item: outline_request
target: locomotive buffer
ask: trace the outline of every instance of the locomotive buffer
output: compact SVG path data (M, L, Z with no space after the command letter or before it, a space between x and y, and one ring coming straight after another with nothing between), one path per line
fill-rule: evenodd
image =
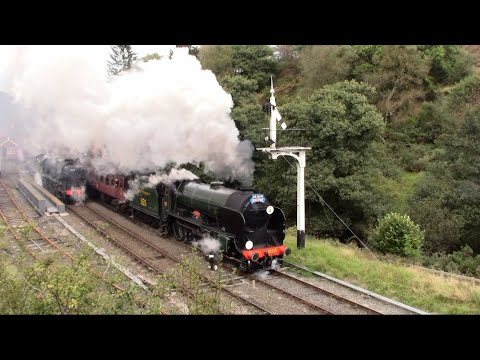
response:
M268 153L270 157L274 160L278 158L278 156L291 156L297 160L297 248L305 248L305 191L304 172L306 164L306 151L311 149L311 147L276 147L276 122L278 122L284 131L287 127L286 123L283 120L277 108L274 93L273 82L273 78L271 78L271 94L269 108L270 113L269 136L266 137L266 141L270 143L270 147L266 148L259 148L256 149Z

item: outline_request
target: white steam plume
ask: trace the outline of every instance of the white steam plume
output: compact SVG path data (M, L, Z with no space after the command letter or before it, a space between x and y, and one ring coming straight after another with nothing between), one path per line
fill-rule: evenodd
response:
M220 244L219 240L211 237L205 236L207 237L205 237L198 241L193 242L193 245L199 247L203 254L208 255L212 253L217 254L220 248Z
M129 188L125 194L125 199L132 201L135 195L144 188L153 187L161 182L167 184L171 184L179 180L194 180L199 178L196 175L185 169L171 169L169 174L156 173L148 176L148 182L146 177L136 177L133 181L129 181Z
M43 184L41 175L37 170L34 175L34 180L36 184L42 187L43 187Z
M205 162L206 167L220 177L239 179L244 185L251 185L254 166L251 157L254 149L251 143L238 141L238 130L229 115L233 104L231 96L222 89L211 71L202 70L199 62L195 57L182 52L175 52L172 58L165 57L145 63L140 61L130 71L122 73L110 82L106 80L106 65L109 49L98 46L21 46L13 49L7 69L8 76L0 76L6 83L0 85L0 89L7 89L17 102L28 109L33 119L29 127L29 140L32 145L51 149L55 146L68 146L71 152L86 152L94 145L102 150L102 159L115 163L121 171L140 171L146 168L158 168L172 162L180 164Z

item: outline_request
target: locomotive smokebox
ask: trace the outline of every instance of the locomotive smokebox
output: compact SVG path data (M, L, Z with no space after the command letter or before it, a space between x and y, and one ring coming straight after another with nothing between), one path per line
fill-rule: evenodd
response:
M252 192L254 191L253 187L240 187L240 191L252 191Z

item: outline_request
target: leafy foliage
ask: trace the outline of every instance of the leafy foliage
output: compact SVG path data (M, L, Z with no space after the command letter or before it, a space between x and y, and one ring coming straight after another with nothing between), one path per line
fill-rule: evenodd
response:
M458 45L424 45L417 48L427 55L431 60L430 76L434 79L435 82L443 84L451 84L460 80L472 72L473 59L471 55L469 54Z
M477 74L466 77L455 88L451 90L447 97L445 99L446 106L445 106L448 111L453 113L457 119L461 118L465 113L467 111L480 103L480 76Z
M299 60L303 78L304 88L303 94L311 94L312 91L318 89L322 86L335 83L341 81L346 80L351 72L353 63L357 57L352 47L348 46L330 46L325 45L319 46L307 46L302 50L299 56Z
M377 105L385 116L387 120L394 116L398 117L410 111L415 102L420 100L425 97L424 81L430 69L430 60L417 50L417 46L385 46L382 51L376 51L372 58L373 66L370 71L364 71L361 78L371 84L377 89L379 96L377 100Z
M412 200L412 214L427 230L427 241L430 251L434 252L443 251L451 251L463 244L468 244L476 251L480 251L480 244L478 240L480 233L480 200L479 193L480 189L479 170L477 165L480 146L480 106L477 105L466 114L458 131L444 134L439 142L442 147L438 149L436 159L429 169L431 175L421 183ZM430 212L437 216L432 218Z
M479 163L477 138L476 111L480 97L480 76L470 75L471 61L462 46L442 45L365 45L341 46L278 45L273 55L269 46L202 46L199 51L203 66L213 70L225 90L231 94L235 104L231 114L243 140L248 139L257 147L265 146L263 127L268 127L269 117L261 111L262 102L270 96L268 82L270 75L274 76L275 92L281 113L288 126L287 131L277 131L277 145L313 146L307 154L306 179L345 222L361 235L370 235L377 219L390 212L405 212L425 230L424 250L429 254L439 251L456 251L467 243L475 252L480 251L480 244L476 244L478 216L476 169L475 164ZM296 177L295 160L289 158L272 161L257 150L253 158L255 162L255 186L286 212L288 221L293 225L296 217ZM307 232L348 240L350 234L328 209L320 198L306 185ZM404 178L405 170L420 181L410 183L397 180ZM393 186L395 197L388 193ZM357 80L340 82L347 79Z
M161 56L157 53L154 53L146 55L141 59L145 62L147 62L151 60L160 60L161 58Z
M450 254L440 253L436 253L424 259L423 264L426 266L440 270L470 276L480 277L480 255L475 255L473 250L466 244L460 251L454 251Z
M130 45L111 45L112 54L110 55L111 61L108 61L108 72L110 76L118 75L121 71L125 71L130 69L133 63L133 62L137 60L137 55L133 51Z
M377 249L384 253L390 253L410 257L419 257L421 254L421 250L424 239L424 234L420 227L413 222L408 215L404 215L396 213L390 213L380 220L378 225L374 230L372 234L371 240L376 249Z
M232 95L232 98L235 106L239 106L245 104L254 104L256 100L255 95L255 91L257 90L258 86L255 80L252 80L240 75L232 76L234 75L227 75L221 78L220 83L225 90Z
M232 46L228 45L205 45L200 48L198 56L203 68L210 70L219 78L220 78L226 75L234 75L233 54L233 50Z
M298 47L294 45L277 45L275 48L276 55L278 59L282 62L286 64L293 62L297 59L299 51L298 52Z
M376 216L384 211L381 196L374 193L369 179L376 176L380 171L374 160L382 155L382 148L373 145L381 142L385 126L382 117L368 99L374 95L374 89L368 85L350 81L327 86L317 91L308 100L298 100L282 107L282 114L292 128L309 129L304 132L291 132L288 137L283 136L282 145L309 145L313 148L308 153L307 179L321 195L349 225L356 224L358 230L367 231L361 223L371 223ZM295 171L285 160L267 164L262 163L262 169L258 169L257 186L278 200L283 200L280 204L295 204L296 188ZM350 236L342 224L338 222L338 228L332 230L332 221L326 218L322 206L322 202L314 192L307 191L307 204L310 214L309 228L313 233L345 237ZM283 174L292 180L282 179ZM275 178L266 174L276 174Z
M233 51L232 57L233 69L235 74L244 76L249 79L256 81L260 89L270 84L270 77L276 73L277 69L277 61L274 55L273 47L266 45L235 45L231 47Z

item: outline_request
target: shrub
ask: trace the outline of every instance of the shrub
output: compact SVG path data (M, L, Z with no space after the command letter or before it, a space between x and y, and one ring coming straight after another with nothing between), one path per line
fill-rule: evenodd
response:
M473 251L467 244L458 251L454 251L450 254L440 253L435 253L423 259L423 265L429 267L449 272L457 273L462 275L480 277L480 255L475 255Z
M409 216L396 213L390 213L381 219L378 225L374 230L372 234L371 241L375 248L384 253L389 253L411 257L418 257L421 255L424 238L424 232L411 220Z

